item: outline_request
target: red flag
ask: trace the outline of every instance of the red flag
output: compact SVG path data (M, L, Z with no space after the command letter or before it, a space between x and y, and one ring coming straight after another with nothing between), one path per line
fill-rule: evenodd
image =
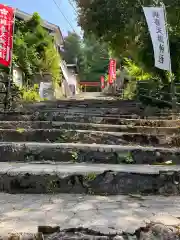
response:
M101 88L104 89L105 87L105 81L104 76L101 76Z
M112 84L113 83L113 79L114 81L116 78L116 60L112 59L110 59L109 66L109 77L108 75L109 84Z
M12 55L13 41L13 33L14 15L14 9L10 7L0 4L0 64L6 66L6 67L10 66L11 62Z

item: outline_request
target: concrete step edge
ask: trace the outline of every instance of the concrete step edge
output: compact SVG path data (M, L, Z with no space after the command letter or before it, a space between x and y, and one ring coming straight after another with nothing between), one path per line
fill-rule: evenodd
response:
M116 195L123 194L127 195L131 194L158 195L166 194L171 195L180 195L180 167L174 166L151 166L147 165L135 167L129 166L101 165L77 164L61 164L57 165L47 164L31 164L19 163L11 164L7 163L0 163L0 191L11 193L34 193L38 194L47 193L80 193L98 195ZM169 191L170 184L171 186Z
M50 149L54 148L59 149L73 149L84 150L103 151L109 152L124 151L130 151L134 150L149 151L156 151L175 152L180 152L180 148L173 147L157 147L147 146L133 145L129 146L119 145L96 144L73 143L54 143L34 142L0 142L0 147L9 147L13 149L14 148L20 148L20 149L24 147L26 148L33 149L43 148Z
M85 134L87 133L99 135L105 134L103 135L111 135L115 136L120 137L124 135L128 135L143 136L153 136L163 138L168 135L168 137L175 137L179 136L180 137L179 133L175 134L161 133L154 133L148 132L150 133L136 132L132 132L124 131L130 129L132 129L130 128L126 128L121 132L116 132L110 131L104 130L106 131L96 130L91 130L73 129L69 129L63 128L59 129L53 128L15 128L10 128L6 129L0 128L0 133L4 132L5 133L9 133L14 132L22 134L24 133L43 132L70 133L80 133ZM180 129L178 128L166 128L168 129L179 130L180 132ZM154 128L147 128L149 131L150 129L154 130ZM146 130L146 128L142 128L142 129ZM157 130L159 129L161 128L157 128ZM164 129L163 127L162 129Z
M57 163L50 161L49 163L43 162L45 163L39 162L32 162L28 163L26 162L15 162L11 163L5 162L0 162L0 173L2 173L7 172L8 174L15 173L22 173L31 172L35 175L40 173L49 174L62 173L63 176L66 176L63 174L85 174L83 175L93 172L99 174L108 171L120 172L129 173L153 174L158 174L162 172L170 172L168 173L176 172L180 172L180 164L179 166L171 165L150 165L146 164L132 165L123 164L119 165L113 164L103 164L83 163L79 163L65 162Z
M176 129L180 129L180 125L180 121L179 120L175 121L169 120L157 120L151 121L153 120L146 120L128 119L126 120L121 120L125 122L124 123L127 121L127 125L123 124L121 125L106 124L96 123L87 123L73 122L55 121L0 121L0 128L2 124L6 124L9 125L11 124L15 126L21 124L25 124L29 125L33 124L52 124L52 127L55 126L69 125L80 126L90 126L100 128L124 128L128 129L135 128L139 128L144 129L142 128L149 129L155 128L158 129L170 129L168 128ZM179 124L179 125L171 126L165 126L161 127L159 126L155 126L141 125L142 124L147 122L152 123L172 123L172 125L177 124ZM134 125L136 123L137 123L140 122L140 125Z

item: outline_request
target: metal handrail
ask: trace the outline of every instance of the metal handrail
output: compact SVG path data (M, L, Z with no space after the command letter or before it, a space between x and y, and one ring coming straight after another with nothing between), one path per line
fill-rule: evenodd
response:
M161 91L160 93L172 95L172 93L165 92ZM150 89L142 88L138 88L141 90L147 90L148 91ZM180 95L180 93L175 92L176 95ZM151 92L153 92L152 90Z

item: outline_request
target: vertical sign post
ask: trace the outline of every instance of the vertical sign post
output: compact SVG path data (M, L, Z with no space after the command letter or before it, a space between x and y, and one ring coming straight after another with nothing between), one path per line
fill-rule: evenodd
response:
M174 112L176 108L176 106L175 89L173 75L172 76L171 62L170 53L169 42L167 26L166 10L164 5L161 7L143 7L143 9L146 19L149 30L150 33L153 46L155 62L155 66L160 69L164 70L169 71L170 75L172 96L172 108Z
M6 108L6 103L8 99L9 95L11 80L12 76L12 61L13 41L14 26L15 16L15 11L13 8L0 4L0 65L2 65L6 67L9 67L9 74L7 90L5 104L5 110Z

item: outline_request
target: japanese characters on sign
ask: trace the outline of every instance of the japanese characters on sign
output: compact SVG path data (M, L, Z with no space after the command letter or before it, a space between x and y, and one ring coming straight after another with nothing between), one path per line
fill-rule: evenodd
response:
M109 84L112 84L113 82L116 78L116 60L112 59L110 59L109 66L109 77L108 75L109 79Z
M156 24L156 29L158 44L159 52L159 56L158 60L160 64L163 64L164 62L164 37L161 26L161 21L160 16L158 11L153 11L152 13L154 20L155 26Z
M0 4L0 64L8 67L11 63L12 54L13 40L13 33L14 15L14 9L4 5Z
M168 43L168 36L166 28L165 18L164 15L165 15L164 10L162 7L144 7L143 9L144 11L149 30L151 37L153 45L155 61L155 66L161 69L170 71L171 65L170 55Z
M104 89L105 87L105 81L104 76L101 76L101 88Z

